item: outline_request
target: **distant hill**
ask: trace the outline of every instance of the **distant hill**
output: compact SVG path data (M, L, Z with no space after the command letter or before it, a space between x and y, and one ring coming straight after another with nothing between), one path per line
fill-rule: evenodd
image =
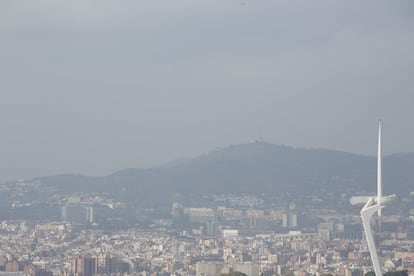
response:
M57 192L93 191L110 193L129 202L157 202L171 199L174 194L196 194L243 193L260 194L264 193L275 194L287 192L304 194L323 189L329 191L339 192L354 191L369 191L374 192L376 188L376 158L331 150L321 149L306 149L275 145L261 142L235 145L213 151L205 155L149 169L127 169L119 171L105 177L90 177L79 175L67 175L43 177L35 179L41 184L52 186ZM405 193L414 190L414 154L397 154L384 157L383 164L384 192Z

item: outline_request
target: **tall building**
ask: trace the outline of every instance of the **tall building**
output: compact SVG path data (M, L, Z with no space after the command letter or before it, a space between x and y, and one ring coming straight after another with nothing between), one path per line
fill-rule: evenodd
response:
M289 227L296 227L298 226L297 221L297 213L295 212L289 212L289 216L288 217L289 221L288 223Z
M173 202L172 209L171 214L172 214L174 222L181 222L183 220L184 216L184 210L182 204L180 203L175 202L174 204Z
M293 228L298 226L298 224L297 213L293 211L287 211L289 212L284 212L282 215L282 226L285 228Z
M87 222L92 223L94 222L94 216L93 207L86 207L86 218Z
M77 274L81 276L92 276L96 274L97 272L97 259L93 257L80 257L73 259L71 263L71 272L75 274Z
M236 263L233 268L234 271L241 272L249 276L255 276L260 274L260 268L258 264L256 263L248 262L245 262L241 263Z
M71 264L70 271L75 274L79 274L83 272L81 272L82 267L81 266L82 258L78 257L79 258L75 258L71 260Z
M103 274L108 275L112 273L121 272L122 270L121 266L122 264L119 259L114 257L108 256L106 256L106 257L98 259L98 266L97 270L99 274Z
M67 206L65 205L64 204L61 208L61 220L63 221L67 221Z
M18 272L20 270L19 267L19 262L13 259L9 261L8 261L5 266L5 271L8 272Z
M208 221L206 227L207 225L206 230L207 230L206 232L207 236L213 237L216 236L217 232L217 222L214 220L210 221Z
M96 258L90 257L84 257L83 260L82 266L83 276L91 276L95 275L97 271L96 266Z
M218 275L220 274L223 267L223 265L222 263L210 262L200 262L196 263L196 276L203 276Z

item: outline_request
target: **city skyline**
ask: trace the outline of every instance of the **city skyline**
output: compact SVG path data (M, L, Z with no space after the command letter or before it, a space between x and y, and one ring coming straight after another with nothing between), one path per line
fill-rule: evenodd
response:
M414 276L414 0L281 0L273 1L237 0L0 0L0 276L212 276Z

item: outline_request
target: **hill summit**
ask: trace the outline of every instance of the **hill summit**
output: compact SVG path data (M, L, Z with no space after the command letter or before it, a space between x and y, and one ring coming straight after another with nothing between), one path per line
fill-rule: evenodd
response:
M146 169L125 169L104 177L90 177L79 175L62 175L37 178L36 180L44 185L53 186L55 190L65 193L70 192L92 191L110 193L130 202L169 200L175 194L189 195L218 194L279 194L283 192L304 194L322 190L334 192L361 191L375 192L376 184L376 158L332 150L320 149L306 149L260 142L234 145L214 150L206 154L179 162L173 162L168 165ZM397 154L383 157L384 192L403 193L410 192L414 186L414 154Z

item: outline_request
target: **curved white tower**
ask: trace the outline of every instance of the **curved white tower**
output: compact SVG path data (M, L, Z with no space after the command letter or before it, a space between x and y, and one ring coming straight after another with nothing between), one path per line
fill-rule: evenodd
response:
M365 234L373 265L376 276L383 276L382 272L381 267L376 248L372 230L371 227L371 218L376 212L380 218L382 214L381 210L390 202L395 198L395 195L383 196L382 189L382 147L381 142L382 130L381 121L379 121L378 144L377 171L377 196L364 196L352 197L350 201L352 205L360 204L364 204L364 207L360 211L364 229Z

